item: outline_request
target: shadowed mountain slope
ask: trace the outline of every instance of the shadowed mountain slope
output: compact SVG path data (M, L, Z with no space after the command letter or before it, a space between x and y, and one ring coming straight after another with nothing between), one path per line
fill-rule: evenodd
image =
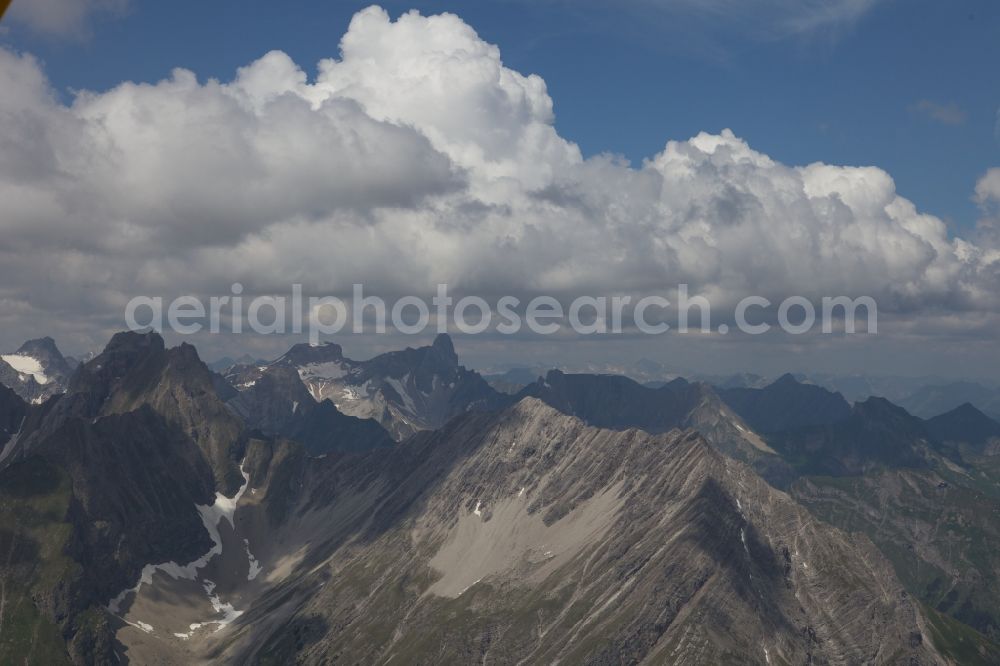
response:
M773 383L763 388L740 388L718 389L719 396L756 431L766 433L819 425L829 425L845 419L851 414L850 406L842 396L819 386L800 383L791 374L786 374Z

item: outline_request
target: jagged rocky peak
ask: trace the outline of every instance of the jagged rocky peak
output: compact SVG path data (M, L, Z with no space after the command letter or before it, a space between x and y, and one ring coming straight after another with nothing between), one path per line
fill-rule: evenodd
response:
M29 340L22 344L16 353L30 356L42 362L46 365L52 367L66 365L66 360L51 337L45 337Z
M992 420L970 402L966 402L947 413L958 419L974 421L988 421Z
M966 402L950 411L925 421L931 434L940 441L944 442L965 443L979 448L993 440L1000 440L1000 422L992 419L970 403Z
M25 342L15 352L0 355L0 384L12 389L28 402L39 403L64 391L74 368L61 353L51 337L43 337Z
M451 338L446 334L438 334L430 346L416 347L408 347L402 350L388 352L377 356L363 363L367 373L399 378L407 374L412 374L418 377L420 382L429 381L434 374L443 377L453 375L461 366Z
M767 440L788 459L796 461L796 467L801 473L847 476L864 474L880 466L920 469L930 465L929 448L932 438L924 422L888 400L878 397L870 397L864 401L855 403L847 417L830 424L818 424L775 433Z
M545 377L540 377L535 381L538 383L551 385L562 384L566 376L566 373L558 369L551 369L546 372Z
M441 333L436 336L431 346L442 358L451 362L456 365L458 364L458 357L451 337L446 333Z
M771 386L792 386L799 385L802 383L796 378L794 374L790 373L786 373L782 375L771 384Z
M666 388L672 390L680 390L688 387L692 385L692 383L683 377L677 377L662 384L661 388Z
M451 418L467 410L498 409L510 401L495 391L476 373L461 366L451 339L447 334L440 334L430 345L387 352L364 361L357 361L344 356L342 348L333 342L320 345L297 344L279 359L266 366L237 366L226 372L225 379L240 392L251 391L270 368L283 367L295 369L315 402L329 400L343 414L364 419L375 419L399 441L423 429L440 427Z
M324 363L340 361L344 360L342 347L338 344L331 342L325 342L320 344L314 345L307 343L301 343L294 345L275 363L278 364L298 366L316 363Z
M243 421L248 427L274 434L283 432L287 424L297 418L307 408L315 402L295 367L280 365L274 365L261 368L252 384L246 387L226 403Z
M152 371L162 366L166 352L165 343L161 335L155 332L143 333L127 331L115 333L102 352L80 367L71 381L68 391L72 394L89 393L103 401L117 386L122 380L142 366L146 366Z
M884 397L870 396L866 400L855 403L852 410L856 415L869 421L886 423L895 422L902 422L914 424L920 421L914 417L905 409L895 404Z
M161 335L153 331L143 332L123 331L114 334L102 352L86 363L85 366L89 367L100 366L109 361L117 362L127 366L135 359L145 355L162 353L165 349L165 342Z
M211 383L211 372L201 359L195 347L185 342L175 347L167 348L161 335L155 332L140 333L136 332L122 332L115 334L102 352L91 360L81 366L80 379L73 382L75 387L78 380L84 382L98 378L113 381L128 379L133 390L141 380L173 379L190 383ZM163 373L162 377L156 373Z
M258 369L254 379L227 401L227 406L249 428L269 436L287 438L303 445L308 453L317 456L333 452L361 451L390 446L394 443L387 431L375 420L345 415L328 399L316 401L300 374L309 375L293 365L273 364Z
M968 401L950 411L927 420L930 422L950 422L957 425L960 424L977 427L997 427L997 421L991 418Z
M29 447L33 441L50 437L62 425L76 419L94 421L114 415L122 415L148 407L172 427L185 432L203 452L211 467L220 490L228 493L239 485L240 473L230 454L239 441L242 426L218 397L211 374L192 345L186 343L167 350L162 336L155 332L142 333L129 331L115 334L102 352L75 372L66 395L60 397L24 444Z
M298 372L294 367L275 365L264 367L259 379L253 388L257 390L282 390L282 397L289 395L296 398L300 395L309 396Z

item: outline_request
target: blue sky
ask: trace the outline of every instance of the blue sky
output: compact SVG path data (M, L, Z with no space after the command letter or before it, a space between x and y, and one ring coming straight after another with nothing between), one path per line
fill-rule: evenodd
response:
M620 154L637 163L661 150L665 142L728 127L756 148L790 165L822 161L835 164L880 166L894 176L900 193L961 231L974 224L978 211L971 199L975 182L987 169L1000 163L997 117L1000 90L1000 3L987 1L888 0L875 3L854 20L809 30L778 29L783 2L776 0L758 16L733 14L722 1L717 14L677 7L687 1L627 0L617 3L541 1L411 2L382 2L393 17L413 7L424 13L456 12L486 40L500 46L505 63L514 70L542 75L555 102L556 126L561 135L578 143L587 155L605 151ZM133 0L123 14L93 16L84 34L41 35L11 20L2 41L43 58L50 79L57 88L104 90L124 80L153 81L166 77L174 66L188 67L201 76L230 80L236 69L272 49L281 49L309 71L320 58L334 56L352 14L369 3L343 2L151 2Z

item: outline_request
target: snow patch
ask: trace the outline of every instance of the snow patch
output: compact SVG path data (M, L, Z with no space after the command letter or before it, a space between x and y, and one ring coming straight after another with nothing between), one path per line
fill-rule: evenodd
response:
M305 380L314 378L330 380L343 378L348 373L346 368L340 362L332 361L334 362L314 363L298 367L298 373L301 379Z
M342 399L350 401L355 401L360 400L364 397L361 392L362 391L367 392L368 382L367 382L361 387L360 392L358 388L349 386L342 389L341 394Z
M223 615L222 619L202 623L202 625L213 624L217 624L216 633L243 614L244 611L236 610L231 604L222 602L218 595L213 593L216 585L213 581L207 580L204 583L204 588L214 611Z
M748 546L746 538L745 528L740 528L740 537L745 551L748 559L748 564L751 564L751 560L752 560ZM750 580L753 581L752 572L748 570L748 575Z
M154 632L154 627L147 623L140 621L132 622L125 620L126 624L137 628L148 634Z
M481 502L477 500L477 503L475 508L473 512L475 516L480 516L482 515L481 510Z
M212 548L199 558L185 565L181 565L172 561L156 564L148 564L143 568L138 583L132 588L127 588L109 602L107 609L115 615L119 614L121 604L130 593L137 593L143 584L151 584L153 575L159 570L175 579L195 580L199 569L204 568L211 559L222 552L222 540L218 529L221 520L225 519L234 527L233 516L239 501L248 487L249 475L240 467L244 482L232 498L228 498L218 492L212 505L195 505L198 511L213 543Z
M244 539L244 544L245 546L249 564L249 570L247 578L248 581L253 581L262 570L262 568L259 562L251 552L248 539Z
M23 354L10 354L6 355L0 355L1 358L17 372L22 375L31 375L38 384L44 385L49 383L50 379L45 375L43 366L37 359Z

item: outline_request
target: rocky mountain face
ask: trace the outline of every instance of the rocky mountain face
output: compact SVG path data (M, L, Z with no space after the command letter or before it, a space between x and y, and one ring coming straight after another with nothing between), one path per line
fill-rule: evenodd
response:
M872 398L854 405L848 418L830 425L798 428L768 435L767 440L799 474L788 487L790 494L819 518L850 532L866 534L891 562L907 589L925 604L942 631L957 631L968 648L960 663L992 663L1000 661L1000 586L1000 560L995 545L1000 543L1000 458L996 444L997 425L972 407L964 407L926 423L884 399Z
M15 353L0 355L0 384L13 390L25 400L34 403L40 403L52 396L65 391L72 373L75 368L75 364L63 357L52 338L45 337L25 342Z
M165 350L162 338L154 334L143 335L126 333L116 335L102 354L86 364L75 374L65 398L56 403L55 410L64 410L87 417L131 412L146 404L180 430L188 434L203 453L212 470L216 486L223 493L232 493L240 484L241 476L232 454L233 443L239 439L243 425L216 396L212 375L199 358L193 346L186 344Z
M0 465L0 543L9 564L0 569L5 626L21 626L21 639L0 644L3 662L56 663L109 663L113 656L113 618L104 607L120 589L130 586L148 562L189 561L212 546L197 507L212 504L218 490L227 491L241 479L238 464L242 427L213 395L210 376L190 345L166 350L159 335L117 334L101 354L76 371L66 393L28 410L15 440L7 444Z
M197 590L197 618L209 626L224 626L231 614L209 577L235 557L246 567L254 560L246 544L222 545L232 535L224 529L248 483L241 462L249 448L292 449L301 460L336 450L393 446L393 441L376 422L341 415L330 402L316 404L293 369L276 368L264 374L255 392L238 395L247 411L237 415L220 398L217 380L188 344L167 350L157 334L117 334L102 353L79 369L64 392L41 405L29 406L11 391L0 390L0 423L6 440L0 460L0 551L8 563L0 566L0 627L23 626L24 640L0 641L0 662L92 664L128 660L113 637L125 623L122 604L132 592L160 574L178 579ZM302 407L281 402L286 394L302 398Z
M28 408L23 399L12 390L0 384L0 447L5 447L12 437L18 434L26 417ZM0 453L0 462L4 454ZM4 448L0 448L1 453Z
M710 386L678 379L656 388L644 386L626 377L613 375L567 374L554 370L517 394L516 399L535 397L563 413L577 417L590 425L612 429L638 428L654 434L689 428L697 429L716 448L726 454L751 464L759 473L772 480L789 479L790 470L762 438L719 398Z
M160 336L124 333L76 371L63 393L35 406L0 388L0 587L0 662L181 664L394 663L878 663L893 664L996 663L1000 652L985 636L996 636L996 519L1000 498L1000 458L994 454L991 424L967 408L927 424L884 401L862 402L841 422L759 435L707 385L676 380L654 389L620 377L550 373L515 397L501 397L459 364L449 339L355 363L334 346L294 348L276 363L215 375L188 344L167 350ZM382 400L387 423L420 423L400 446L377 421L345 413L329 397L364 386L369 404Z
M893 564L895 571L910 592L934 610L954 618L996 643L1000 642L1000 562L995 545L1000 542L1000 497L969 484L966 469L956 472L943 467L938 469L877 469L860 476L836 477L806 476L794 482L790 494L819 518L852 532L866 534ZM959 663L1000 663L1000 648L978 648L979 659ZM970 644L975 645L978 637L970 636Z
M269 361L253 357L248 354L243 354L237 358L223 357L206 365L214 372L224 373L235 366L253 366L266 365Z
M223 551L244 539L260 571L245 562L213 573L213 581L238 614L223 630L186 624L183 581L157 573L130 598L118 636L129 658L141 663L410 663L835 663L946 663L929 640L929 627L917 604L905 592L872 544L824 525L742 465L720 454L694 433L653 434L592 428L530 397L498 415L467 413L438 431L419 433L398 449L306 460L287 447L252 443L247 450L248 493L241 496Z
M835 476L859 475L877 467L927 468L932 444L932 438L924 423L883 398L870 398L863 403L855 403L846 419L831 424L806 427L779 432L767 438L770 444L801 473Z
M376 420L398 441L418 431L439 428L452 418L467 411L497 409L510 401L490 387L480 375L461 366L449 336L440 334L430 346L386 353L365 361L356 361L345 357L339 345L328 343L320 346L296 345L283 356L267 366L236 366L226 373L227 380L240 391L252 387L266 368L284 367L296 370L315 401L330 400L339 411L349 416Z
M801 383L792 374L787 374L763 388L737 388L717 389L719 396L757 432L769 433L798 428L827 425L846 419L851 413L850 405L842 396L819 386Z
M271 436L284 437L302 443L310 455L319 455L336 451L362 451L374 448L393 446L394 440L376 420L345 415L327 398L317 403L293 366L277 365L262 369L253 384L232 396L227 403L234 413L250 428Z

